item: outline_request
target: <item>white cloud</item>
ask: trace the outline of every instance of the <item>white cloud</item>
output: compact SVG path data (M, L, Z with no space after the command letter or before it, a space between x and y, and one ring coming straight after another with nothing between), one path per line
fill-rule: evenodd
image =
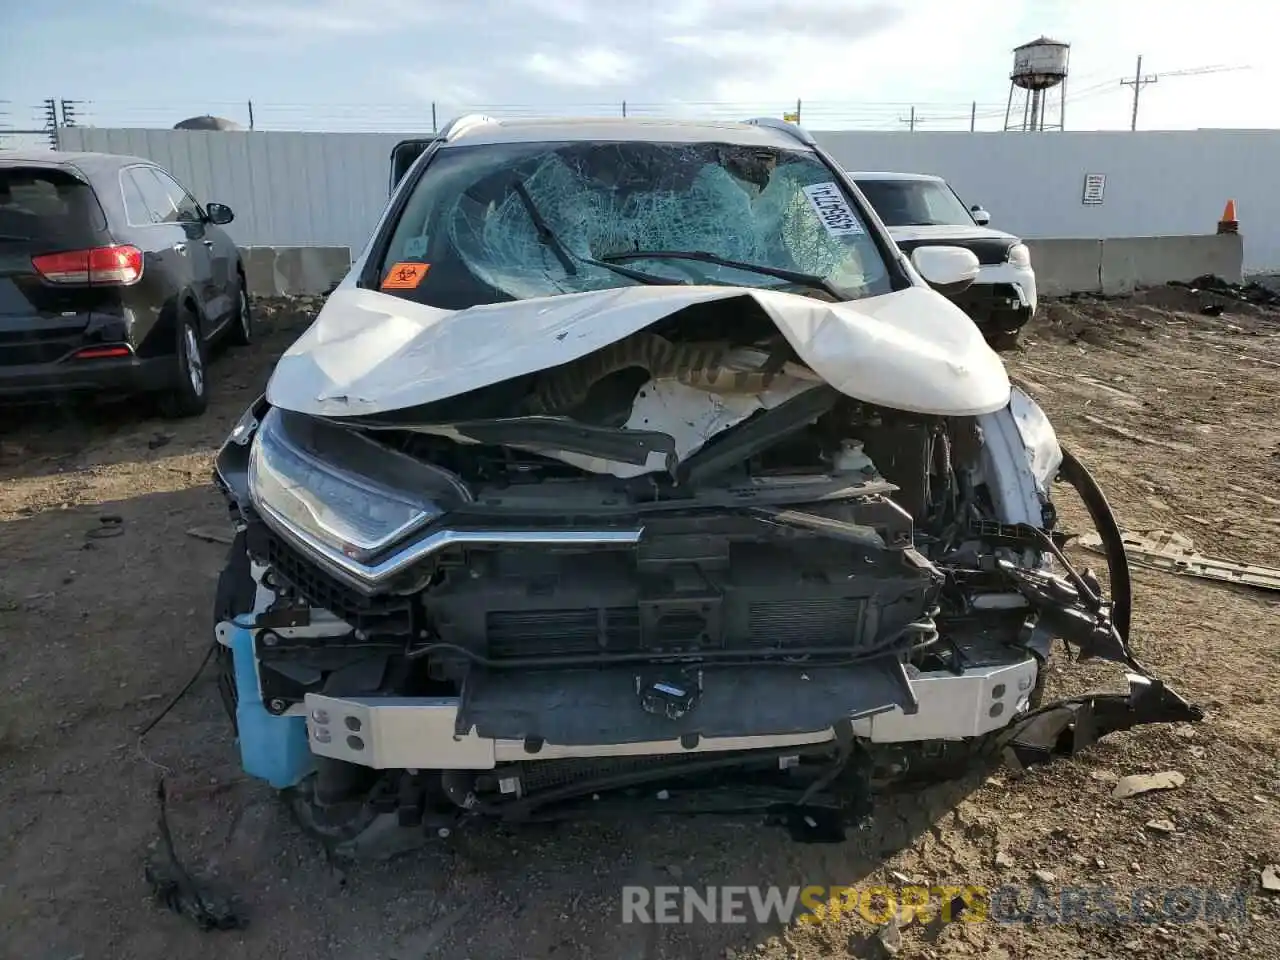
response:
M1258 0L1214 0L1212 19L1206 17L1202 0L878 0L601 0L238 0L178 6L170 0L134 0L169 18L204 18L228 29L208 33L215 43L281 51L305 71L331 72L370 100L385 95L386 78L416 98L470 107L506 103L522 112L557 111L624 99L637 112L704 111L720 116L780 111L800 97L807 125L874 125L891 128L914 107L924 129L967 127L970 102L977 101L980 128L998 128L1003 119L1013 47L1044 33L1072 44L1066 115L1069 128L1127 128L1131 93L1118 79L1132 73L1137 53L1145 53L1144 72L1164 75L1142 91L1140 127L1280 126L1280 102L1267 94L1280 65L1272 66L1270 34L1258 27ZM1252 64L1249 72L1174 77L1170 72L1213 63ZM317 67L297 51L325 47L326 66Z
M232 27L295 36L310 34L335 34L368 33L376 30L378 25L360 17L334 10L319 9L311 10L284 5L244 6L211 4L207 11L208 15Z
M581 48L564 54L537 52L525 58L522 65L527 72L545 81L556 85L576 87L592 87L625 83L638 78L639 70L637 62L616 50L605 47Z
M384 34L390 29L427 22L438 17L430 7L412 0L367 0L361 3L350 0L295 0L273 0L263 3L239 2L201 4L198 14L250 32L253 40L273 36L296 40Z
M482 75L476 71L451 70L442 72L433 70L411 69L401 71L401 86L422 102L432 102L447 110L482 103L490 98L484 86Z

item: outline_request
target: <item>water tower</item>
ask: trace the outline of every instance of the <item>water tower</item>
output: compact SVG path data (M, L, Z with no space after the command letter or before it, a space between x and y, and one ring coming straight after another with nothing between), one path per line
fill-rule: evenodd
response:
M174 125L174 129L179 130L233 131L243 130L242 126L234 121L224 118L208 115L203 115L186 119Z
M1015 48L1013 69L1004 129L1026 131L1065 130L1065 95L1070 45L1043 37ZM1056 102L1057 124L1047 123L1046 118L1051 112L1051 100Z

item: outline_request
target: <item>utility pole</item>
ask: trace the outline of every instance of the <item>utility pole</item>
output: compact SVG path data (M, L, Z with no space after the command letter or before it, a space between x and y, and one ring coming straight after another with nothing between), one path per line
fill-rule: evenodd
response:
M255 122L253 102L251 98L247 102L248 112L249 130L252 132L255 128Z
M916 111L914 105L910 109L909 117L906 118L900 117L898 121L909 125L909 131L914 132L916 125Z
M1135 75L1132 80L1125 79L1120 81L1123 86L1133 86L1133 98L1131 122L1131 131L1136 131L1140 92L1146 85L1157 82L1158 76L1154 75L1144 76L1142 72L1142 62L1143 58L1140 54L1137 58L1137 65Z
M59 146L57 102L56 98L48 98L43 101L45 128L48 132L49 142L51 149L57 150Z
M976 101L972 101L971 108L970 133L975 132L976 126Z
M77 126L76 119L76 106L83 104L83 101L63 99L60 102L62 121L62 125L66 127L73 127Z

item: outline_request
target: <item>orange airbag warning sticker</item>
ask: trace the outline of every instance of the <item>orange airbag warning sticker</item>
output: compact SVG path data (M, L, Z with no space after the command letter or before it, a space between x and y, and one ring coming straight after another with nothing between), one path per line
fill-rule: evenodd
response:
M381 289L412 289L418 286L429 270L429 264L413 262L396 262L388 271L381 285Z

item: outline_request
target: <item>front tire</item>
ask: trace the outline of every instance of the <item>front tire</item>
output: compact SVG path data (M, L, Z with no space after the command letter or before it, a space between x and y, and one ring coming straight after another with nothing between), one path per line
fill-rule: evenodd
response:
M253 321L250 301L247 291L247 283L244 276L241 272L238 276L238 283L236 317L232 322L228 337L230 343L237 346L249 346L253 339Z
M207 354L196 317L189 309L182 307L177 316L175 354L175 386L161 397L161 411L164 416L175 419L197 416L203 413L208 406L206 361Z

